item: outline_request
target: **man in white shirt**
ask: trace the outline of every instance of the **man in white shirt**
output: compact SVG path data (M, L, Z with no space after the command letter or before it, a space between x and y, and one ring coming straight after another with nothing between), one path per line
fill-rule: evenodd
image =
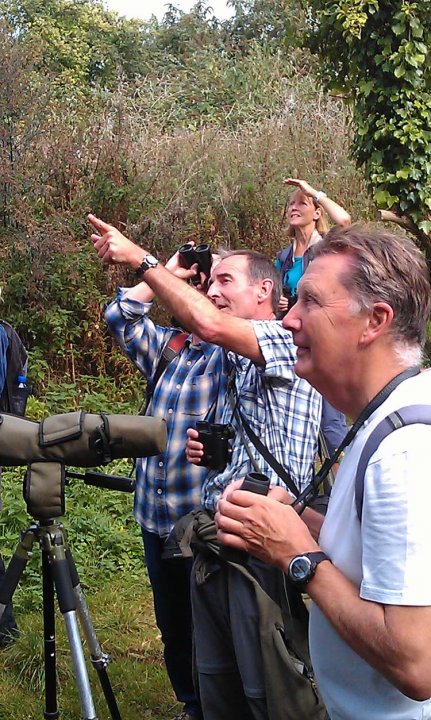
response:
M355 483L358 461L367 438L382 419L398 408L419 404L431 407L431 374L417 372L431 311L429 273L424 257L409 239L365 227L333 228L323 240L300 283L298 301L283 322L292 331L297 349L296 373L320 390L324 389L328 400L360 426L343 457L321 532L309 532L315 514L307 508L300 518L290 505L292 500L282 489L273 489L266 498L237 490L226 491L216 513L219 541L246 551L283 569L294 583L299 581L313 600L310 627L310 643L315 673L331 720L425 720L431 718L431 538L428 507L431 425L415 423L401 428L384 438L370 459L365 473L362 514L359 520L355 495ZM370 403L390 382L394 388L370 407Z

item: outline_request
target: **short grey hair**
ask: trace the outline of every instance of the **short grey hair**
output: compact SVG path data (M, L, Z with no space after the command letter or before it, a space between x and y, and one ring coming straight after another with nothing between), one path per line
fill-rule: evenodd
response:
M352 257L351 267L340 280L351 295L351 311L356 314L365 310L370 310L375 302L385 302L393 309L394 317L391 329L395 343L400 349L415 346L420 350L424 347L427 331L427 327L431 314L431 290L429 272L424 254L419 249L412 240L403 235L396 235L369 225L356 224L345 228L334 226L313 249L313 257L342 253Z

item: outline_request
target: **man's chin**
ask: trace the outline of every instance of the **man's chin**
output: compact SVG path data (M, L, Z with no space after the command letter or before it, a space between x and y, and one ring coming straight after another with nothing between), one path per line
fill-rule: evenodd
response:
M295 373L300 377L308 380L311 371L310 360L310 352L303 348L297 348L297 356L295 366Z

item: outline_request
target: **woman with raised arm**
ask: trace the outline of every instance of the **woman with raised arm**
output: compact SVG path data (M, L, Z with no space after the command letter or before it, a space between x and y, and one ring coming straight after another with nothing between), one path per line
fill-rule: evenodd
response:
M328 229L326 214L335 225L346 226L351 225L351 218L346 210L326 195L324 191L318 191L303 179L287 178L282 182L296 188L289 198L285 212L288 223L286 235L293 239L289 246L278 253L275 264L282 274L283 292L278 305L279 319L283 317L297 300L297 285L312 257L313 246L320 241ZM326 445L322 457L327 454L331 456L342 440L347 431L346 421L344 415L327 402L323 396L321 426L319 435L321 446ZM336 471L338 465L333 468Z
M306 181L293 178L285 178L282 183L296 187L288 201L285 213L288 223L286 234L292 239L292 243L278 253L275 264L282 274L283 292L278 308L281 318L296 301L296 293L297 285L311 258L313 245L317 243L328 230L326 214L335 225L346 226L351 225L351 217L344 208L327 196L325 192L316 190Z

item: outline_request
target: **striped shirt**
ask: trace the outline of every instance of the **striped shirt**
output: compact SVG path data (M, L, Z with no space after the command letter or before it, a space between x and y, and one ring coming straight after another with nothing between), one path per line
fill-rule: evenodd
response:
M227 373L226 368L227 360L225 352L220 347L204 342L194 343L190 335L178 356L168 364L154 390L147 414L165 419L167 423L167 443L165 451L159 455L137 460L134 512L138 523L145 529L162 537L167 536L178 519L200 505L202 484L208 472L206 468L188 463L185 454L186 430L200 420L219 422L226 395ZM180 332L177 328L167 328L155 325L147 315L152 304L124 298L125 289L120 289L118 296L107 308L105 316L109 329L119 345L147 379L151 380L158 366L164 347L174 335Z
M291 333L283 328L279 321L253 321L253 326L260 348L265 360L265 366L256 366L250 360L228 352L229 362L235 369L235 379L236 395L241 412L247 419L251 427L268 449L283 466L288 469L295 484L301 491L312 478L321 414L321 397L306 381L298 378L294 371L296 352ZM210 471L203 487L203 506L212 513L216 504L225 487L234 480L241 478L254 469L239 432L235 432L232 456L229 464L223 472ZM262 472L270 477L272 484L285 485L249 440L248 445ZM235 430L239 425L230 403L226 401L222 422L231 424Z

